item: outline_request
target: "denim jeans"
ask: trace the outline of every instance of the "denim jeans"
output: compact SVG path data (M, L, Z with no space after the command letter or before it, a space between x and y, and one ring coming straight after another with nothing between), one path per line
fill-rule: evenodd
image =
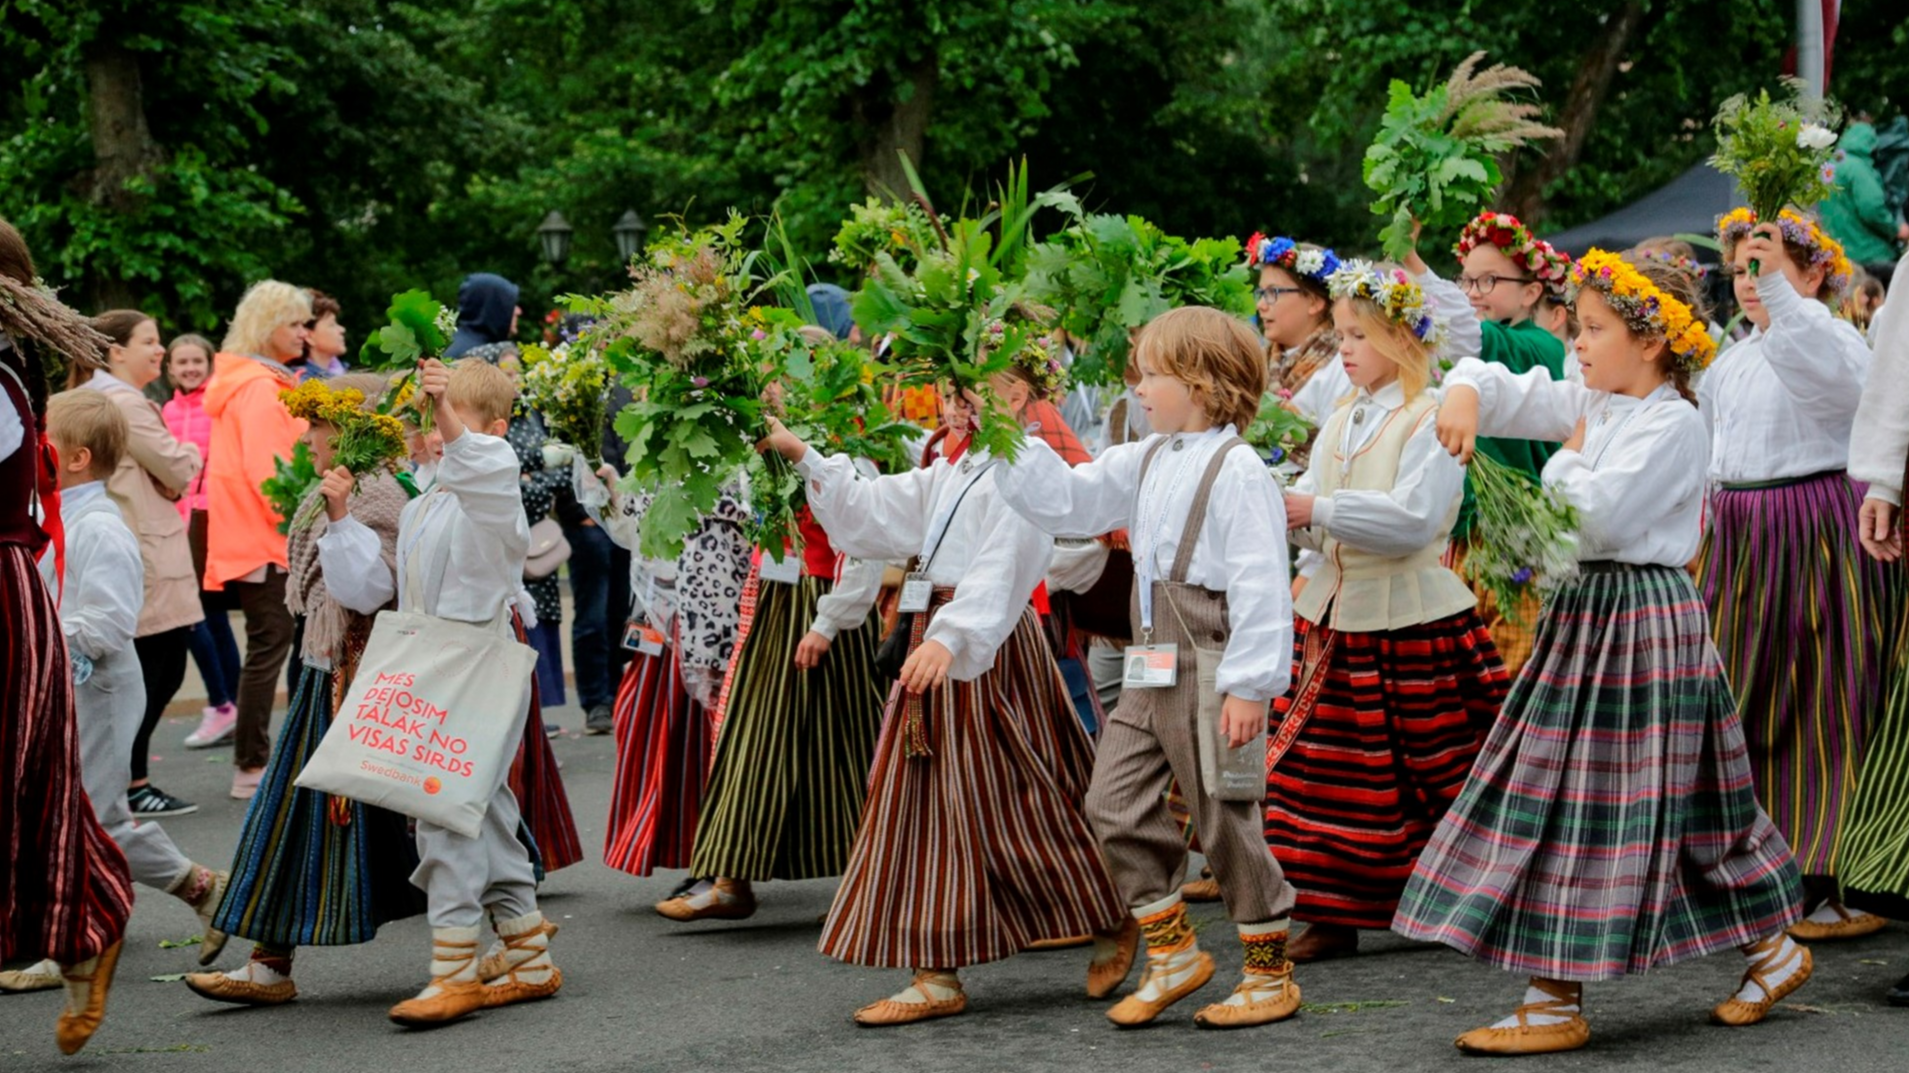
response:
M628 558L598 525L565 526L565 535L573 550L568 565L574 605L571 625L575 680L579 704L586 712L600 705L612 705L627 653L621 646L622 628L629 609Z
M221 606L217 608L207 608L205 621L193 627L188 638L188 647L205 684L208 706L217 707L235 702L241 661L226 609Z

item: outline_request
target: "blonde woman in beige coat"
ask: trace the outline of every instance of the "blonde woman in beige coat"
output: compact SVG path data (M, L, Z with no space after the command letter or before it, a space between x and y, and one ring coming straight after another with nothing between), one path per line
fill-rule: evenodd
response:
M113 343L92 369L76 362L69 386L102 391L119 407L129 426L128 448L106 486L138 538L144 572L144 602L134 637L146 691L145 713L133 746L128 801L135 818L154 818L192 813L197 808L151 784L147 773L151 734L182 683L187 664L189 632L204 619L185 524L175 502L204 465L197 446L177 440L168 430L159 407L142 393L159 375L165 354L155 320L136 310L116 310L99 315L91 323Z

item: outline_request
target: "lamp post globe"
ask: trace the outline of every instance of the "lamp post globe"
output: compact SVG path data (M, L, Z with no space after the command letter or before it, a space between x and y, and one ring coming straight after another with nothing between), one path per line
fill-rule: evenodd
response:
M627 210L613 227L613 233L620 256L625 263L642 254L645 248L648 225L634 210Z
M559 211L553 210L544 219L537 232L545 260L554 266L562 266L568 259L574 231Z

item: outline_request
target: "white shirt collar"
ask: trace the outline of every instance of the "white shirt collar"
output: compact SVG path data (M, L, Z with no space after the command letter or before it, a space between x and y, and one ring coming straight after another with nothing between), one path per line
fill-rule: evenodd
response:
M1374 404L1388 411L1398 409L1406 403L1402 385L1395 379L1374 392L1360 388L1354 403Z
M95 480L68 487L61 492L62 513L77 509L106 494L106 486L103 481Z

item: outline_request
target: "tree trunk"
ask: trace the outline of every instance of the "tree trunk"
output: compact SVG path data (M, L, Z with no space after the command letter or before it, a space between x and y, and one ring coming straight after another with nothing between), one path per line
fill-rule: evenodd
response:
M111 213L126 214L138 211L145 198L128 188L129 182L147 174L159 156L144 111L142 83L137 55L116 40L98 39L86 46L84 64L88 93L88 119L96 162L90 178L90 201ZM123 308L138 304L129 283L119 273L90 273L86 289L95 308Z
M1543 211L1545 189L1577 164L1600 107L1609 91L1623 54L1642 22L1647 9L1641 0L1632 0L1610 18L1582 60L1556 124L1566 133L1534 165L1516 170L1500 200L1510 212L1529 223Z
M867 132L862 142L862 169L866 190L877 196L907 199L911 188L898 156L903 152L919 170L938 77L938 56L931 46L925 53L900 72L900 83L884 85L878 83L857 96L853 110L858 128Z

